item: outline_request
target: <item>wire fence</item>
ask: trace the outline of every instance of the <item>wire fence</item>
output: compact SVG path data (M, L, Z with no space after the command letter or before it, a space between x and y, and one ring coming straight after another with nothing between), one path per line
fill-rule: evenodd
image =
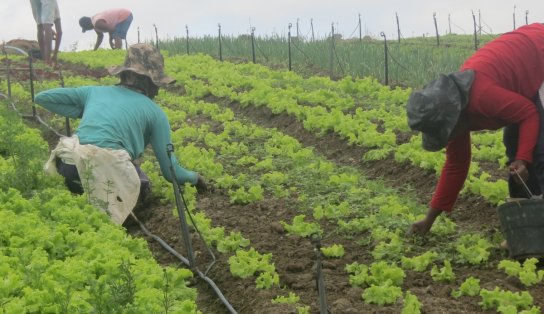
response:
M157 35L155 42L161 49L173 54L206 54L223 61L254 62L277 68L292 70L305 76L314 75L326 75L333 79L338 79L346 76L359 77L372 76L386 85L420 87L440 74L457 71L465 60L483 45L497 37L478 11L472 12L473 22L473 35L459 35L452 32L452 26L466 33L465 29L458 25L448 16L448 32L440 36L434 13L435 27L435 36L425 35L413 38L405 38L402 34L397 14L397 38L393 40L382 40L363 35L360 13L358 22L348 39L344 39L341 34L336 34L334 22L330 31L324 38L316 39L314 35L313 20L311 20L309 29L305 32L301 31L297 19L295 36L291 36L293 24L289 23L287 36L274 35L270 36L255 36L253 26L250 33L237 36L222 36L220 24L217 35L207 35L200 37L190 37L187 25L185 37L160 40ZM525 24L528 24L528 11L526 11Z
M240 62L252 62L255 54L255 62L276 68L288 69L292 64L292 70L303 75L324 75L337 79L347 76L357 77L372 76L385 84L419 87L442 73L456 71L469 56L474 53L474 45L470 35L444 35L440 47L427 38L404 40L399 43L395 40L387 41L373 39L355 40L345 40L333 36L322 40L307 41L296 38L254 37L243 35L235 37L221 37L221 53L219 49L219 37L207 36L199 38L176 38L168 40L159 40L160 49L167 51L171 54L206 54L218 59ZM495 37L484 35L479 40L480 45ZM385 49L387 49L388 61L384 56ZM385 69L385 62L389 62L389 69Z

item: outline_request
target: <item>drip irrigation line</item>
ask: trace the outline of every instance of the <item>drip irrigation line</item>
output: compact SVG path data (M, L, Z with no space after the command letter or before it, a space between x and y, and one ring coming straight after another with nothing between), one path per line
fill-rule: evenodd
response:
M311 241L315 246L314 250L316 255L316 287L318 291L319 303L320 314L326 314L330 313L327 303L326 291L325 286L324 278L322 270L322 264L321 241L321 236L317 233L311 234Z
M188 254L187 262L190 269L196 271L202 279L209 283L221 300L231 313L236 314L238 313L236 312L217 287L214 282L199 270L194 259L194 253L189 233L189 230L185 215L185 211L186 211L191 220L196 231L212 258L212 263L207 267L206 274L216 262L215 256L205 241L197 227L188 208L183 195L182 190L177 181L173 162L171 157L174 152L174 148L173 144L167 144L166 150L170 164L170 169L172 178L172 183L174 190L175 201L180 223L181 234Z
M211 268L216 262L216 260L215 256L212 251L204 240L204 238L198 228L196 223L195 222L192 214L188 209L186 205L186 201L185 200L182 192L179 186L178 187L178 192L180 193L181 199L184 205L187 210L187 213L194 229L202 240L206 249L208 252L212 257L212 262L206 269L205 274L207 274Z
M10 106L17 114L23 118L34 119L38 122L43 125L59 137L65 136L60 133L55 129L48 124L38 115L28 115L24 114L20 111L18 109L14 101L9 97L3 94L1 94L5 99L9 100ZM29 70L30 79L32 82L32 76L35 76L39 78L33 69L30 67L28 68L9 68L9 71L14 70ZM8 46L4 46L3 53L7 56L5 48L12 48L20 52L25 52L19 48ZM12 81L8 80L8 89L11 89L11 82ZM6 74L9 76L9 73Z
M46 127L53 132L59 137L63 137L67 135L62 134L57 131L52 127L49 125L44 121L42 119L39 115L36 115L35 118L37 121Z
M230 303L226 299L215 283L209 277L205 276L216 262L215 256L209 247L204 241L201 233L197 227L189 210L187 210L188 215L195 229L199 236L203 241L208 252L212 257L212 261L204 273L203 273L187 259L177 252L159 237L151 233L137 218L132 211L130 214L138 223L144 233L158 242L168 251L190 268L197 272L200 278L209 284L222 302L227 308L231 314L237 314L237 313ZM14 102L9 97L2 93L0 93L0 97L4 98L9 101L15 112L26 118L34 118L39 122L47 127L59 137L63 137L64 135L58 132L41 119L39 115L35 115L26 116L21 114L17 109ZM174 177L175 186L178 188L177 192L181 194L181 199L187 208L185 200L179 190L179 187ZM181 211L180 215L183 215ZM179 210L179 203L178 208Z
M30 119L34 119L38 122L43 125L59 137L62 137L66 135L60 133L55 129L44 121L39 115L33 116L35 115L29 115L21 113L17 108L15 104L12 99L11 99L5 95L0 93L1 96L8 100L9 100L11 107L17 114L23 118Z
M33 116L31 115L26 115L20 112L17 108L15 104L12 99L8 96L4 94L0 93L0 95L8 101L12 109L13 110L20 116L24 118L33 118Z
M188 267L191 268L190 264L188 259L183 256L175 250L163 240L155 234L151 233L139 219L131 211L131 215L133 218L139 225L142 231L148 236L152 238L158 242L162 247L168 251L177 258ZM227 308L229 312L234 314L237 313L236 311L224 296L216 284L212 280L199 270L196 270L200 278L207 282L212 288L222 302Z
M391 57L392 61L393 61L402 69L408 72L411 71L405 67L398 61L394 58L389 49L389 47L387 47L388 55Z

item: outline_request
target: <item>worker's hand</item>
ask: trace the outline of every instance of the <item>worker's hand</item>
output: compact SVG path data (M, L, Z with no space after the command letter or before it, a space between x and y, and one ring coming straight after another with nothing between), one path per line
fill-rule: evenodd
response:
M510 164L509 167L510 174L512 175L516 183L520 184L522 183L520 179L520 177L525 182L527 181L529 177L529 173L527 168L528 164L526 161L522 160L516 160Z
M443 211L439 209L429 208L425 218L419 221L412 224L409 229L406 233L407 236L412 236L416 235L423 236L427 234L430 230L434 222L437 218Z
M207 192L208 189L206 183L204 179L201 175L198 175L198 179L196 184L195 185L197 192L201 194Z
M427 219L424 219L417 222L413 223L407 231L406 234L408 236L423 236L427 234L431 228L433 223Z

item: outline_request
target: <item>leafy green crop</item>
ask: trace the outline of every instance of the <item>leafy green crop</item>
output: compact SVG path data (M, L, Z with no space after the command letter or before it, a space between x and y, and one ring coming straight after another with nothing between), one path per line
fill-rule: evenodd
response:
M481 289L480 294L481 298L482 296L482 301L479 303L484 310L495 309L502 313L516 313L516 311L533 309L530 309L533 303L533 299L529 292L525 291L517 293L509 291L504 291L495 286L494 290Z
M480 280L471 276L471 277L467 278L460 286L459 290L454 290L451 294L454 298L458 298L462 296L475 296L479 294L481 289L480 286Z
M287 232L291 234L295 234L303 237L307 237L311 236L315 234L319 235L323 233L320 227L317 223L308 223L304 221L306 215L298 215L293 218L293 222L290 226L288 223L282 221L280 222Z
M428 265L438 258L438 254L432 251L428 251L418 256L415 256L411 258L408 258L404 256L401 257L401 262L403 267L409 269L419 272L425 271L427 269Z
M431 275L434 281L439 281L451 282L455 279L455 275L452 269L451 262L448 260L444 260L444 267L438 268L437 265L434 265L431 270Z
M529 286L533 285L542 281L544 277L544 270L537 270L538 259L534 258L529 258L524 261L522 266L518 261L504 260L501 261L498 266L499 269L504 269L506 273L510 276L517 276L520 280L525 286Z
M345 252L344 251L344 247L340 244L333 244L332 246L328 247L323 247L321 248L321 252L327 257L333 257L338 258L343 256Z
M363 292L362 297L366 303L371 303L381 305L391 304L395 303L398 298L402 297L402 291L400 287L390 285L386 284L382 285L375 285L373 284Z

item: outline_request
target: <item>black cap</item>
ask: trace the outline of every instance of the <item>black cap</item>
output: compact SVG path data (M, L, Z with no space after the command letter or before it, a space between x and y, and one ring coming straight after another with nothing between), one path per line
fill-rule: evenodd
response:
M461 112L467 106L474 75L474 70L466 70L452 73L446 75L441 74L438 79L429 83L421 90L413 92L410 96L407 105L408 124L412 130L422 131L422 145L425 150L432 151L438 151L447 145L451 133L457 123Z
M79 21L79 25L82 27L82 31L83 33L87 31L87 30L91 30L94 29L91 18L89 17L84 17L81 17Z

